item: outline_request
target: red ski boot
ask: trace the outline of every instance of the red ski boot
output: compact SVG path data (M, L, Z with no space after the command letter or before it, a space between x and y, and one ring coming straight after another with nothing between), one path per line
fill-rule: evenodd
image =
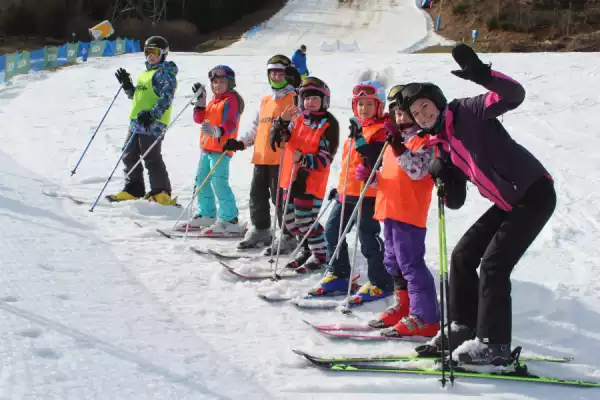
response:
M415 315L410 315L402 319L395 325L386 329L381 330L381 336L392 337L415 336L434 337L440 328L440 323L438 322L428 324L423 322Z
M393 291L396 304L388 308L377 319L369 321L368 324L370 327L378 329L393 326L399 322L403 318L409 316L409 303L408 290L401 290L397 289Z

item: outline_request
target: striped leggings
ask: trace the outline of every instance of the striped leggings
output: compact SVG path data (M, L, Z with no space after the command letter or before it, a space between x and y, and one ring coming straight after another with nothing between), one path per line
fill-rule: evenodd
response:
M284 219L285 227L295 236L300 240L304 237L311 226L317 217L322 204L324 200L314 197L310 198L292 198L289 203L284 215ZM325 263L326 257L326 246L324 230L323 226L318 222L309 235L307 240L309 249L315 258L322 263ZM284 189L283 200L287 200L287 191Z

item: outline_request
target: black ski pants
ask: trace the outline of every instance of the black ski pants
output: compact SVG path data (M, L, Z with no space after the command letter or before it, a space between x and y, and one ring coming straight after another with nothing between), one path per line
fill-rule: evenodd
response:
M275 207L277 190L279 169L279 165L261 165L255 164L254 167L250 191L250 198L249 203L251 224L257 229L270 229L271 225L271 218L270 201ZM280 190L279 207L277 212L279 227L281 223L283 216L283 208L284 204L282 194Z
M170 195L171 193L171 186L169 177L161 154L162 141L159 141L145 157L143 162L138 164L136 168L131 173L127 179L123 190L137 197L142 197L146 195L142 163L145 165L148 172L151 190L149 194L153 195L164 191ZM129 172L140 158L159 137L151 135L137 134L129 145L123 157L124 171L126 175ZM134 132L130 129L125 144L126 146Z
M450 300L450 320L466 325L475 331L479 338L492 344L510 344L512 333L512 312L510 275L514 267L545 225L553 213L556 205L556 195L553 183L548 177L542 177L532 185L519 202L508 212L494 206L487 210L467 231L454 248L451 257L449 290ZM480 273L478 278L477 271L480 266Z

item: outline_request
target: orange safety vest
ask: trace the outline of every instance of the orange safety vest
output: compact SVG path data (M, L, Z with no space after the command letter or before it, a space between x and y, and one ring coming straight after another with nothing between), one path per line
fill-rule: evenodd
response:
M298 116L293 121L294 125L291 134L290 140L285 143L285 152L281 169L280 182L280 188L287 189L290 182L292 167L292 153L296 150L300 150L304 155L309 154L318 154L320 141L329 124L325 118L321 120L318 126L305 125L305 120L304 116ZM321 169L306 169L309 173L307 180L306 192L315 196L320 199L324 199L330 170L330 164L326 167ZM298 171L297 165L293 179L295 179Z
M200 148L207 152L216 152L221 153L223 146L228 139L231 138L237 139L239 127L239 120L235 130L233 133L224 135L219 138L215 138L207 135L201 132L200 139ZM224 108L228 97L226 97L218 101L211 100L206 107L205 116L205 120L207 120L214 126L221 126L222 122ZM227 155L232 156L234 152L228 150Z
M348 183L346 189L346 196L360 196L361 190L361 186L363 182L356 179L355 174L358 167L362 160L360 153L353 147L348 174ZM350 150L350 146L354 147L354 143L351 139L347 139L344 145L342 160L342 170L340 174L339 182L337 191L341 195L343 195L344 191L345 176L348 154ZM384 129L384 122L363 127L363 135L368 144L372 137L381 130ZM375 197L378 189L375 187L369 187L366 192L365 197Z
M423 228L426 228L427 217L431 201L434 183L429 174L419 180L412 180L399 165L392 148L389 145L385 152L383 160L383 165L379 173L378 180L378 187L379 191L377 192L374 218L381 221L387 218L406 223Z
M279 165L280 159L280 153L281 149L277 147L275 153L270 146L270 133L274 119L281 115L284 110L294 104L294 92L291 92L278 99L274 99L271 95L264 96L262 100L259 111L259 122L257 128L257 132L254 144L254 152L252 160L252 164L265 165Z

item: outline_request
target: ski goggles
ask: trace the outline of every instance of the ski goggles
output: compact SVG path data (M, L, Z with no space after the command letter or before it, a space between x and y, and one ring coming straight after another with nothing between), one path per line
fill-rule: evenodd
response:
M375 86L369 85L358 85L353 88L352 93L354 97L375 96L376 96L377 92L377 88Z
M221 77L227 78L229 74L228 71L223 68L215 68L209 72L209 79L212 81L214 78Z
M159 57L162 56L163 52L163 49L156 47L145 47L144 49L144 53L146 57L150 56L151 55L155 57Z
M273 56L269 61L267 67L268 70L275 69L285 70L286 67L289 66L290 60L282 56Z
M397 101L396 97L400 94L405 85L397 85L393 87L392 87L389 92L387 98L388 101L392 101L396 102Z
M425 86L421 83L411 83L406 85L401 89L399 93L403 102L409 101L411 100L415 100L422 96Z
M300 86L300 91L304 91L306 90L313 89L319 91L327 96L331 95L329 89L325 83L319 79L315 77L306 77L302 82Z

